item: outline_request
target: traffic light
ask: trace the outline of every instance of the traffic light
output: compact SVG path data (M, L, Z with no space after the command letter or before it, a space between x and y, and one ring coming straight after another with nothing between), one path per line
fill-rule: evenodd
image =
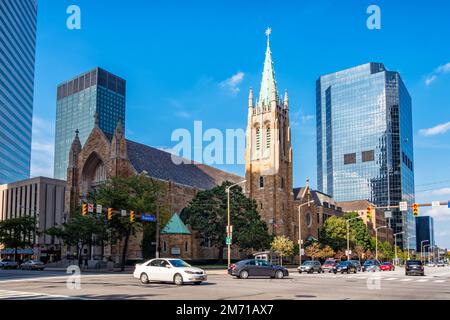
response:
M419 215L419 205L416 203L414 203L413 206L413 213L415 217L418 217Z
M133 222L131 223L135 222L135 212L134 211L130 211L130 222Z
M108 214L107 212L108 216L108 220L111 221L113 216L113 210L112 208L108 208Z
M367 210L367 218L370 222L372 219L372 207L368 207Z
M88 209L88 205L87 204L83 204L82 207L82 214L84 218L87 214Z

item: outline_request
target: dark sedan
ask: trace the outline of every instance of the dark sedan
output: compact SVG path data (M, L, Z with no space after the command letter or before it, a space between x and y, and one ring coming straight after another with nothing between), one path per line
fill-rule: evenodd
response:
M357 273L357 267L352 262L348 261L343 261L338 264L333 268L333 272L334 274L341 273L348 273L346 274L353 273Z
M243 260L231 265L228 270L228 274L242 279L246 279L250 277L269 277L279 279L281 279L288 276L289 274L287 269L281 266L272 265L267 260L260 260L251 259L247 260Z
M416 274L419 275L423 276L425 275L424 271L424 267L422 262L417 260L410 260L406 262L405 269L405 275L407 276Z

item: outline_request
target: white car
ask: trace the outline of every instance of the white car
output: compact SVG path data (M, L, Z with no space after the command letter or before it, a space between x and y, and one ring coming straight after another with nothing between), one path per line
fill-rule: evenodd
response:
M207 281L207 275L205 271L201 269L193 267L181 259L165 259L161 258L159 259L153 259L141 264L136 264L133 276L141 281L142 284L146 284L151 281L166 282L171 282L177 285L182 285L186 283L200 284L203 281Z

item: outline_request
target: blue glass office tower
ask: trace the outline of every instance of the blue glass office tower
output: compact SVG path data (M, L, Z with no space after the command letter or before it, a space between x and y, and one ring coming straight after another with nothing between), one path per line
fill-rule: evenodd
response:
M37 5L35 0L0 0L0 7L0 184L26 179L30 176L31 145L34 84L35 56L36 34Z
M412 105L411 98L399 74L385 69L384 65L379 63L367 63L353 68L322 76L317 82L317 148L318 190L330 195L337 201L368 200L379 207L398 206L400 201L406 201L411 205L414 201L414 171L412 117ZM398 242L403 248L408 248L407 240L409 237L409 249L416 249L415 223L412 211L401 212L397 209L392 211L393 217L390 222L395 233L406 231L404 235L397 236Z
M427 216L416 217L416 227L417 247L417 251L420 252L421 250L421 244L425 245L429 245L433 248L435 246L434 227L434 218ZM427 248L423 251L429 252L429 248Z
M125 125L126 85L125 80L110 73L100 68L95 69L59 85L57 91L57 103L55 144L54 177L57 179L65 180L68 163L68 158L71 145L75 136L75 131L79 130L80 143L84 144L95 125L95 121L98 121L99 126L105 134L113 134L119 120Z

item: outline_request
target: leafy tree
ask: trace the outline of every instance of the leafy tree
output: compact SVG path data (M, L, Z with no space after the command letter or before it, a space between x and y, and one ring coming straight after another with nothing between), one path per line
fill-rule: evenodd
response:
M169 211L163 200L167 192L165 184L143 174L130 177L117 177L113 178L90 194L90 200L105 207L113 208L115 210L122 210L133 211L137 214L148 213L155 213L157 216L157 227L154 232L158 232L167 222L169 218ZM121 267L124 271L128 251L129 241L132 236L143 230L143 225L137 218L134 223L130 221L129 217L125 217L115 214L109 224L109 228L111 232L111 242L123 241L123 245L121 255ZM152 231L149 227L145 236L151 236ZM148 241L146 243L145 249L148 249Z
M276 236L273 240L271 244L271 250L278 254L280 257L280 261L282 266L283 257L292 255L294 251L294 243L285 236L284 235L282 236Z
M366 250L365 254L364 254L366 259L374 259L375 257L374 253L370 250Z
M356 245L354 249L355 254L358 256L359 261L361 261L364 256L365 251L364 247L360 246L361 245Z
M316 260L314 259L320 257L321 249L320 244L316 242L315 242L310 245L306 247L305 252L306 256L312 257L311 258L312 260Z
M332 250L338 251L346 248L347 242L347 229L346 222L343 218L332 216L326 220L323 227L321 231L321 235L320 239L322 240L323 244L328 245L334 249Z
M386 242L379 243L379 254L381 253L383 257L383 259L390 260L392 260L394 257L394 249L392 245L389 242L385 241Z
M349 220L350 230L350 238L352 242L355 246L361 246L366 250L373 249L371 239L371 235L366 225L362 219L355 219L350 221ZM351 212L344 215L344 220L355 218L359 216L357 212Z
M71 246L75 246L77 250L78 263L80 267L82 263L82 256L84 248L90 246L101 245L107 242L109 235L108 229L103 215L94 215L82 216L80 208L76 213L72 214L68 221L61 226L53 227L47 230L46 233L51 236L54 236L63 240L64 244Z
M330 246L326 246L322 248L319 254L319 257L323 259L325 259L330 258L335 256L335 252Z
M229 182L224 182L223 184L212 189L199 192L185 209L181 213L181 219L199 233L201 237L210 239L212 245L219 249L219 260L223 261L223 254L225 246L227 219L227 197L226 188L233 184ZM255 201L248 198L244 195L241 188L238 186L230 190L230 209L231 223L233 226L233 243L243 249L255 249L260 250L268 247L271 239L268 233L267 225L261 218L257 210L257 206Z
M0 221L0 243L4 245L7 248L14 248L14 258L16 261L17 253L19 248L31 247L33 243L31 235L36 231L36 221L34 217L26 216L22 217Z

